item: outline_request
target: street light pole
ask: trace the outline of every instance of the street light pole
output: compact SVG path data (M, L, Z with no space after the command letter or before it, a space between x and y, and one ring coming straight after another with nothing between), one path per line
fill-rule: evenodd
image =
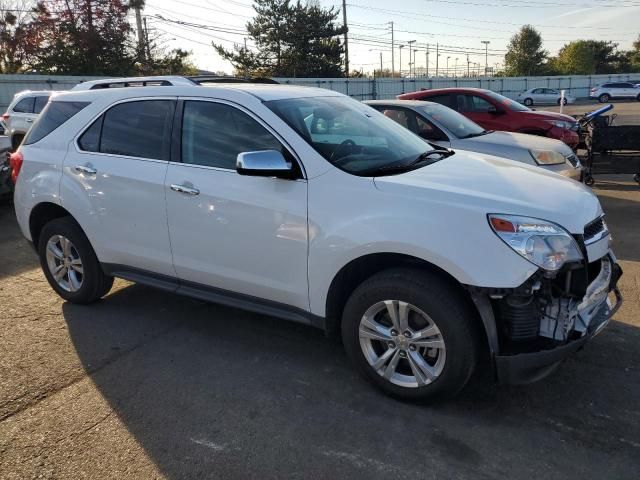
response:
M454 75L457 79L457 68L458 60L460 59L456 58L455 59Z
M435 76L438 77L439 63L439 56L440 58L439 49L439 43L437 43L436 46L436 71Z
M416 40L412 40L407 42L409 45L409 77L411 77L411 70L412 52L412 44L416 42Z
M401 57L402 47L403 49L405 45L401 44L399 46L399 73L400 79L402 76L402 68Z
M391 32L391 50L392 74L392 78L396 77L395 76L395 68L394 47L394 22L392 21L390 22Z
M490 42L491 41L481 41L485 46L485 76L488 76L488 46Z
M416 49L413 51L414 59L413 65L414 67L414 78L417 78L417 52L420 50Z
M449 77L449 59L452 57L448 56L447 55L446 62L446 76Z
M429 75L429 44L427 44L426 55L426 76L428 79Z

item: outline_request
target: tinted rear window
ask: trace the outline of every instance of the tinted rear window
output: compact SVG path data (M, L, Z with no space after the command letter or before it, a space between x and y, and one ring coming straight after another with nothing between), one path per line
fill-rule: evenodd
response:
M38 114L40 114L46 105L49 100L49 96L37 96L39 97L35 97L35 100L33 113Z
M13 108L13 112L24 113L33 113L34 108L34 104L35 98L33 97L27 97L29 98L24 98L17 103Z
M89 104L89 102L76 102L52 101L45 107L40 116L27 135L24 141L25 146L37 142L48 135L75 115Z

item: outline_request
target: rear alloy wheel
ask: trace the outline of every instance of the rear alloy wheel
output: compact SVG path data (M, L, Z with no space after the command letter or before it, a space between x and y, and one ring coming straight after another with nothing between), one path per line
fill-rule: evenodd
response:
M602 103L608 102L610 99L610 95L605 93L606 94L601 94L598 98L599 102Z
M533 100L530 98L526 98L523 103L524 103L524 105L528 106L532 106L533 104Z
M384 392L402 400L423 401L445 398L456 394L464 387L474 370L477 362L478 334L474 323L476 319L467 301L452 283L445 278L429 272L412 269L392 269L375 275L364 282L353 292L344 309L342 324L342 337L345 348L349 356L365 377Z
M44 226L39 236L38 252L42 269L49 283L59 296L70 302L84 304L94 302L109 292L113 284L113 278L104 274L94 251L82 230L72 218L68 217L53 219Z

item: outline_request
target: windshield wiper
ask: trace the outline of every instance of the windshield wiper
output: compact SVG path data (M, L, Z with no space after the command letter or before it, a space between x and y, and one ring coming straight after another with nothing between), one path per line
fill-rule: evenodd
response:
M437 148L423 153L410 162L406 163L388 165L359 172L360 175L365 175L365 176L377 173L385 173L383 174L398 173L408 171L419 165L424 166L433 164L456 153L452 150L444 148Z
M490 131L484 130L481 132L475 133L471 133L462 138L465 139L482 136L487 134L492 132Z

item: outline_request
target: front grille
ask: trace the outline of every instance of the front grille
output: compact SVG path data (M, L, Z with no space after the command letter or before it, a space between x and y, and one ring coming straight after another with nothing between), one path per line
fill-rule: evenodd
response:
M584 231L584 241L587 242L600 234L606 230L606 225L604 221L603 217L600 217L585 226Z
M570 162L572 166L577 167L579 163L578 157L574 154L571 155L566 157L567 161L569 161L569 164Z

